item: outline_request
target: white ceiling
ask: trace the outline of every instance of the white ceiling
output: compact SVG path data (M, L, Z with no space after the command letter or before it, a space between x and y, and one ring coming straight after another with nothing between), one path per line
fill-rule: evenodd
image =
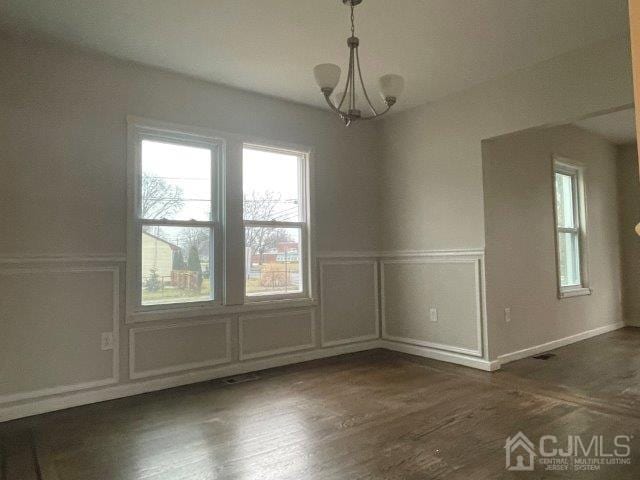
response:
M347 53L348 9L337 0L3 0L0 4L0 29L28 34L48 36L115 56L262 93L314 105L322 105L323 100L313 81L312 68L319 63L330 62L345 66ZM397 110L436 99L509 72L591 43L628 31L627 0L366 0L356 10L356 32L361 40L361 58L368 87L374 89L379 75L398 72L406 78L406 89Z
M622 144L631 143L636 141L635 112L632 108L582 120L575 123L575 125L599 135L616 144Z

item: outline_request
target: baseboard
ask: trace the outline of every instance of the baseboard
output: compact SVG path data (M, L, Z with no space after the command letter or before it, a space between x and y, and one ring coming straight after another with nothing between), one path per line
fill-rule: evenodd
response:
M612 324L607 325L590 330L566 337L524 349L498 356L497 361L500 365L525 358L558 348L580 341L612 331L619 329L626 326L624 322L617 322Z
M201 370L149 380L126 383L100 389L53 396L5 407L0 407L0 422L63 409L156 391L189 384L195 383L292 364L350 353L374 349L381 347L380 341L376 340L313 350L274 357L233 363L205 370Z
M499 362L490 362L481 358L476 358L465 355L435 349L423 346L412 345L388 340L381 340L381 346L386 349L437 360L456 364L487 371L493 371L499 369Z
M428 347L410 345L392 341L375 339L346 345L342 345L256 360L252 360L223 365L205 370L200 370L147 380L137 381L91 390L58 395L33 400L28 403L20 403L0 408L0 422L105 401L201 382L287 365L345 354L380 348L406 353L488 371L496 370L500 364L496 361L492 362L455 353L436 350Z

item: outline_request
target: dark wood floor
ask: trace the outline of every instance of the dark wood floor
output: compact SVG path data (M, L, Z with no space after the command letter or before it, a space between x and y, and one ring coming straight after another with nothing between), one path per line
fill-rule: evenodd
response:
M628 328L562 348L549 361L527 359L504 366L500 372L488 373L386 351L367 352L261 372L259 380L233 386L216 381L61 411L0 425L5 444L17 444L32 435L45 480L204 479L422 479L582 478L597 479L640 479L640 441L632 440L631 465L605 466L590 472L506 472L504 446L506 438L521 430L534 440L543 435L634 435L640 434L640 329Z

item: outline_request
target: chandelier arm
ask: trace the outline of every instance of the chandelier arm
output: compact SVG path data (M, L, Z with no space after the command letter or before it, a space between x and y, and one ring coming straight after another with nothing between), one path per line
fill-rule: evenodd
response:
M349 76L351 85L350 96L350 100L349 111L356 108L355 82L355 65L354 50L352 47L350 50L350 57Z
M333 103L330 98L331 93L330 91L326 91L322 93L324 93L324 97L328 105L330 106L331 110L338 114L340 116L344 118L347 114L348 113L341 111L340 107L336 107Z
M344 91L341 99L339 104L338 105L338 109L341 109L345 100L349 94L350 90L349 89L351 81L352 76L351 75L352 59L351 54L351 50L350 52L349 63L347 77ZM348 103L350 104L351 100L349 95Z
M345 86L345 89L342 95L342 97L339 103L337 108L340 109L341 109L347 94L349 81L349 78L347 78L347 82Z
M356 61L358 72L360 82L363 92L365 98L374 116L377 116L378 114L369 97L363 81L363 78L360 65L359 54L359 50L357 46L355 49Z
M387 105L386 109L377 114L365 117L363 116L358 119L360 120L371 120L379 117L385 114L391 110L392 105Z

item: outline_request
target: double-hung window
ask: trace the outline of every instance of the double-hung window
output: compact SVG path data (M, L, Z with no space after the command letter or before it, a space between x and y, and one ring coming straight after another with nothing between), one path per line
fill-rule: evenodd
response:
M557 259L558 291L561 298L592 293L587 285L586 252L585 203L583 168L567 162L558 158L554 158L554 189Z
M144 309L152 306L203 302L212 303L218 300L220 289L218 283L220 236L219 159L222 146L217 140L190 134L164 131L135 126L132 134L135 153L135 197L133 219L133 247L137 252L135 302Z
M243 150L243 216L245 232L245 296L248 301L308 296L307 265L307 241L308 235L306 190L307 153L245 144Z

